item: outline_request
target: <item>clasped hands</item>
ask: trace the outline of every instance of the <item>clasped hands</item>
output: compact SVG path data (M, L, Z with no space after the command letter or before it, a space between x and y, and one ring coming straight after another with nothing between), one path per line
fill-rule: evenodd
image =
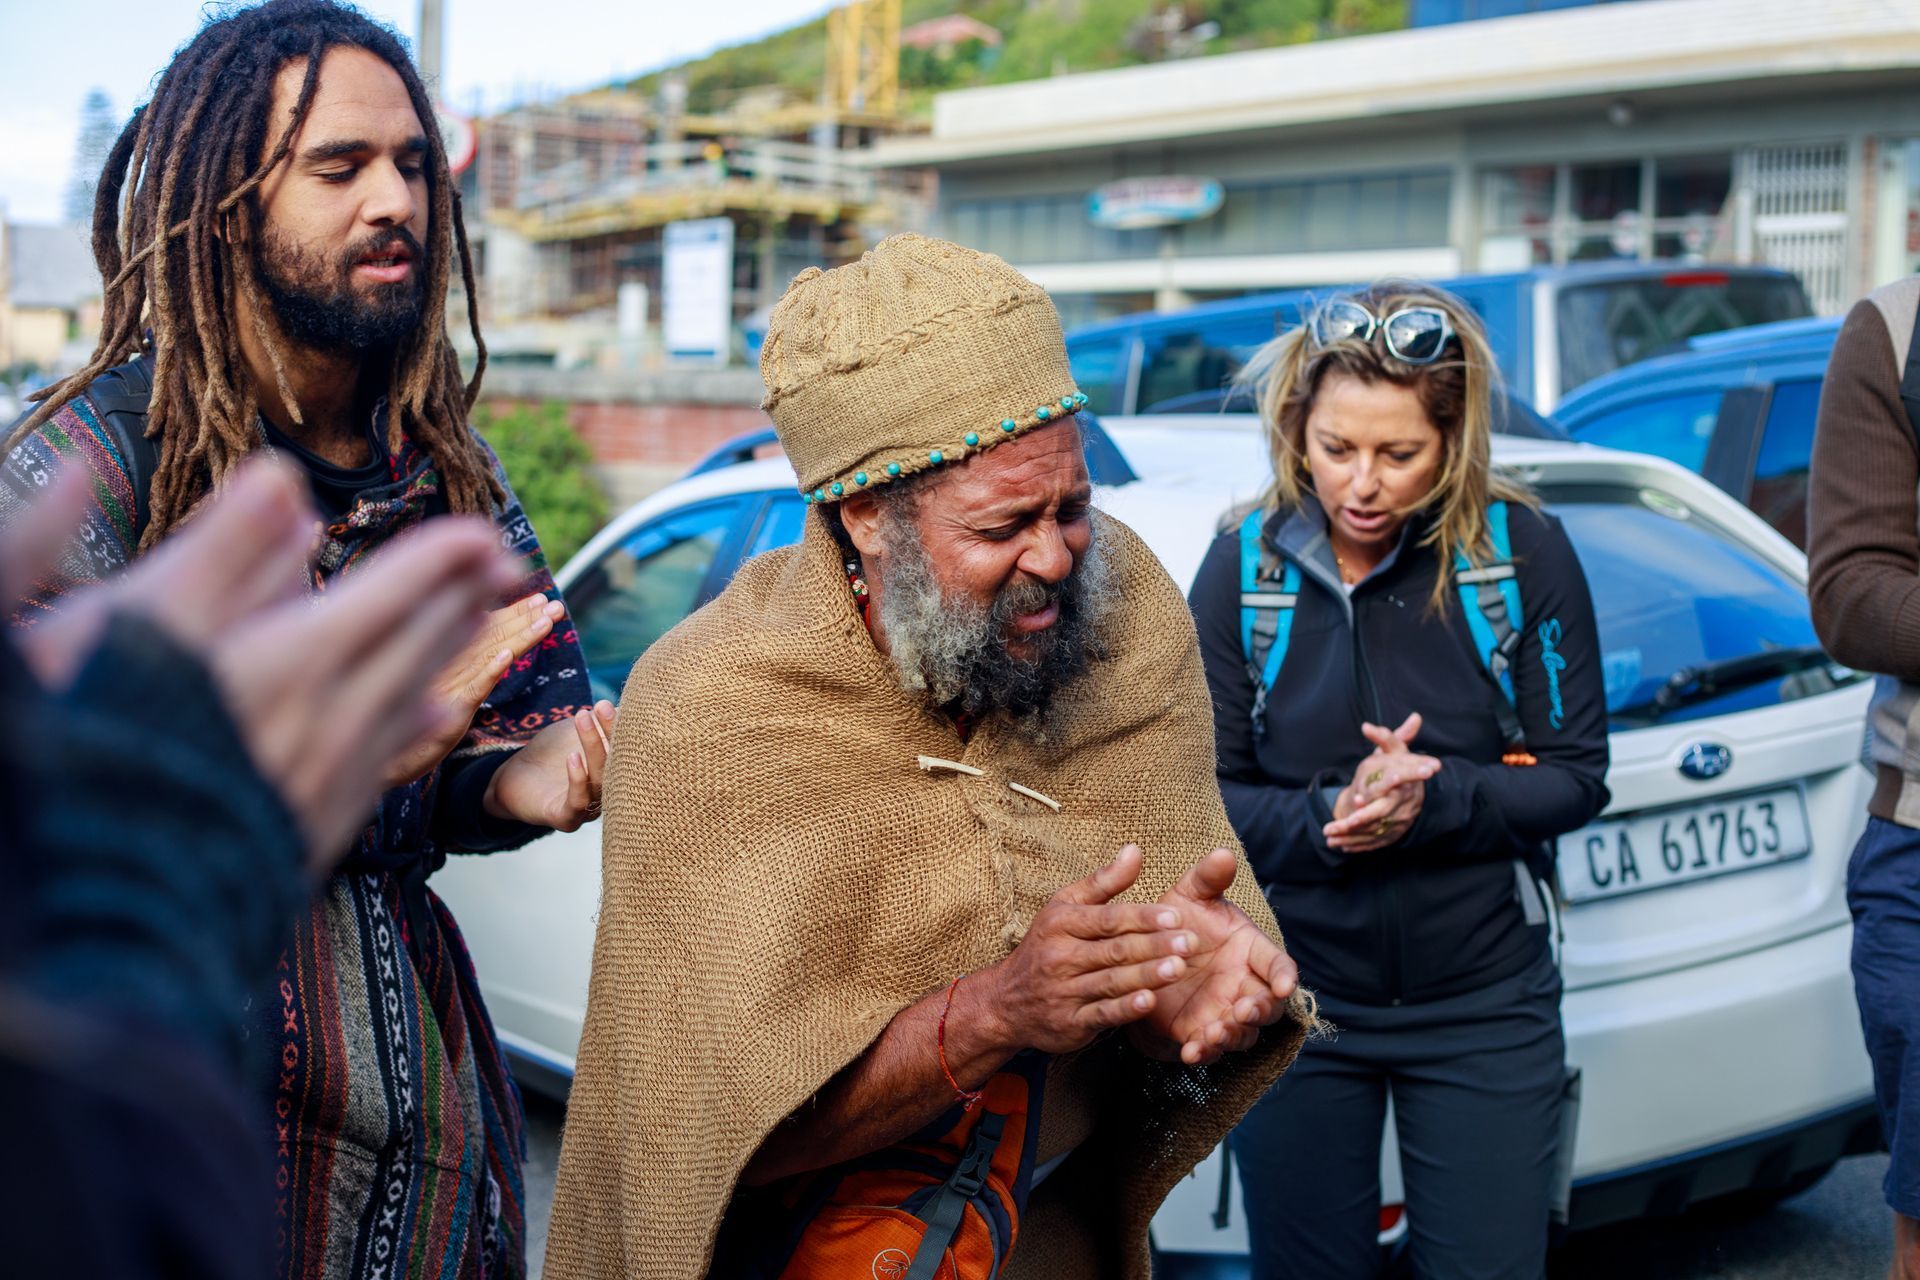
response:
M1412 751L1411 744L1423 725L1421 716L1415 712L1393 731L1374 724L1362 724L1362 732L1375 749L1357 768L1353 780L1337 795L1334 820L1324 825L1322 832L1330 849L1350 854L1370 852L1400 841L1423 811L1426 783L1442 769L1440 759Z
M1225 896L1238 867L1232 851L1216 848L1151 904L1114 901L1136 882L1143 862L1139 847L1129 844L1106 866L1060 890L1036 916L1021 943L1008 958L980 974L992 990L981 1006L999 1023L999 1042L1059 1054L1083 1048L1105 1030L1126 1026L1136 1047L1156 1058L1201 1066L1253 1046L1263 1028L1282 1018L1297 984L1297 968L1286 952Z

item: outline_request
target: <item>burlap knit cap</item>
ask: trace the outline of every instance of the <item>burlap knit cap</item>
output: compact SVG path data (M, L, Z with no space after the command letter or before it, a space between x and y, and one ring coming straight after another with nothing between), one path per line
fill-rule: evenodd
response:
M813 267L796 276L773 312L760 359L768 412L809 502L825 502L969 456L1045 423L1076 413L1088 402L1072 383L1058 315L1046 293L998 257L916 234L890 236L856 262L826 271Z

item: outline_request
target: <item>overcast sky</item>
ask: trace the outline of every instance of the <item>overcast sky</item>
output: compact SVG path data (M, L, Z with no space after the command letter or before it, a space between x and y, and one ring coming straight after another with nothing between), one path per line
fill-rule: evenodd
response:
M490 107L628 76L815 18L833 5L825 0L443 0L445 100L457 110ZM57 221L72 165L82 100L93 86L106 90L121 122L147 92L173 52L195 32L208 5L194 0L6 0L4 37L0 37L0 199L10 221ZM363 8L411 41L417 30L418 0L365 0Z

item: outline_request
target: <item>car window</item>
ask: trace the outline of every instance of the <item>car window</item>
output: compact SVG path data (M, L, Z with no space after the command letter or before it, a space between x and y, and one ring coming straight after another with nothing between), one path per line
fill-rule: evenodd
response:
M586 659L595 698L617 698L631 665L651 644L703 602L711 571L738 526L750 517L763 496L751 493L685 507L646 523L604 553L568 588L567 597Z
M1678 673L1773 650L1792 651L1818 647L1805 594L1791 577L1746 547L1738 538L1664 493L1622 486L1584 486L1543 489L1548 509L1562 520L1587 576L1596 611L1607 704L1615 729L1674 722L1775 704L1828 690L1850 677L1823 663L1806 670L1771 674L1752 682L1733 678L1714 696L1691 697L1662 712L1649 704Z
M1688 338L1745 326L1806 316L1812 313L1804 290L1797 280L1782 276L1731 275L1720 271L1685 271L1568 285L1559 290L1556 303L1561 395L1601 375L1651 356L1679 350Z
M1749 503L1754 511L1803 550L1806 546L1806 514L1809 465L1821 386L1820 379L1783 381L1775 385L1761 435Z
M779 494L772 498L746 558L799 542L804 532L807 506L795 496Z
M1142 413L1151 413L1158 403L1200 391L1223 388L1257 348L1275 337L1275 319L1271 313L1235 317L1219 317L1200 322L1189 328L1165 329L1144 335L1137 401Z
M1660 456L1698 473L1702 469L1718 415L1723 391L1716 389L1636 401L1598 414L1569 427L1574 437L1582 442Z
M1073 341L1068 344L1070 368L1076 387L1088 396L1090 406L1095 413L1110 414L1126 412L1124 401L1128 372L1128 358L1132 344L1131 333Z
M1523 328L1520 309L1520 289L1508 280L1454 285L1454 290L1481 319L1486 339L1504 380L1515 394L1532 395L1530 370L1522 367Z

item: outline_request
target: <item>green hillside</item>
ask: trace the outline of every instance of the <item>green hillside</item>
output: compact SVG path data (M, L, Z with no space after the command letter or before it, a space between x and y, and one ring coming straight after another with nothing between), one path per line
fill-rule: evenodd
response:
M1218 23L1220 34L1200 47L1205 55L1402 28L1408 0L1187 0L1174 6L1167 0L902 0L902 27L951 13L963 13L1002 31L1003 47L968 46L944 61L919 50L903 50L901 73L902 95L909 110L923 114L935 91L1038 78L1055 74L1129 66L1165 57L1150 17L1177 6L1188 29L1207 22ZM686 75L689 110L698 113L722 111L743 91L777 84L805 98L818 93L825 70L826 24L824 17L756 41L722 49L704 58L630 81L633 90L651 95L670 70Z

